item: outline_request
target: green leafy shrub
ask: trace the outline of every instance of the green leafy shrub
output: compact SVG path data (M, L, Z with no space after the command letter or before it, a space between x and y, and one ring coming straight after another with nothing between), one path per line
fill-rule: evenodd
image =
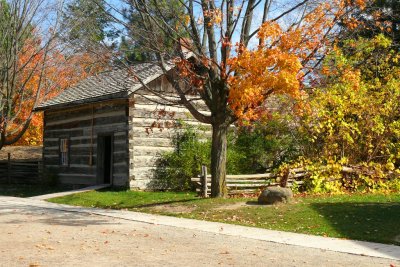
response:
M287 119L274 114L267 123L258 123L250 127L240 127L232 128L228 135L227 166L227 174L241 174L262 173L288 159L292 159L297 157L299 152L298 143L298 139L294 138L292 128L286 124ZM177 129L173 139L174 151L162 154L157 163L157 167L154 178L150 186L155 189L174 190L180 191L193 189L190 180L191 177L195 177L200 174L201 165L205 165L210 169L211 140L206 137L206 131L189 125L184 125L181 129Z
M189 178L198 176L202 163L210 167L210 152L211 145L209 140L205 136L205 132L192 126L184 126L183 130L178 128L173 138L174 151L165 153L158 159L153 181L151 182L150 186L155 189L159 189L181 191L185 191L193 189Z
M293 117L276 112L271 114L270 118L264 122L259 122L247 127L239 127L230 145L229 149L239 155L234 163L238 174L264 173L269 170L277 167L284 162L298 158L302 152L304 141L293 122Z

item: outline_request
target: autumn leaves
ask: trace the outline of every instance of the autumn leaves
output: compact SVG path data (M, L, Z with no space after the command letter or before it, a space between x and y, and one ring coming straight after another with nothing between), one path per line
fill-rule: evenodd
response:
M298 14L300 18L292 23L283 23L278 19L266 20L256 31L257 40L251 46L240 42L233 44L234 38L227 39L222 36L220 42L221 50L226 50L227 59L222 58L220 62L206 58L202 59L204 66L219 68L221 77L229 87L229 105L235 116L241 120L251 121L260 117L268 108L266 101L272 94L283 94L297 98L305 95L301 90L306 82L303 78L318 75L315 70L321 63L325 55L332 50L338 28L338 21L345 25L353 23L351 15L354 10L361 10L365 8L366 2L361 0L352 2L341 0L329 1L323 1L311 4ZM223 33L225 21L229 16L217 8L216 8L203 14L208 23L208 27L214 27ZM201 90L203 82L196 74L189 62L179 61L179 69L183 77L190 78L194 86Z

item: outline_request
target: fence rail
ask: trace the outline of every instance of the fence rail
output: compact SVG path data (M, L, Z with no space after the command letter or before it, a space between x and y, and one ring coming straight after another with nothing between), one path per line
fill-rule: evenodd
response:
M8 156L8 160L0 161L0 183L26 184L32 184L39 183L41 180L43 171L42 164L42 160L12 160L9 154Z
M287 179L279 183L274 180L278 177L273 173L256 174L240 175L226 175L226 184L229 194L251 193L258 189L261 189L270 186L282 185L282 182L284 182L286 186L291 187L294 183L301 184L303 181L296 181L296 179L302 178L307 174L303 169L299 168L290 170L287 175ZM203 197L207 197L211 192L211 175L207 175L206 168L202 166L202 174L198 177L190 178L195 187L197 192L203 196Z

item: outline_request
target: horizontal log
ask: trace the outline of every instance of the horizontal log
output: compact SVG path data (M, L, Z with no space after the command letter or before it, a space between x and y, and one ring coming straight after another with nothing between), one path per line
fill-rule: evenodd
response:
M172 141L170 138L149 137L138 137L131 140L130 141L131 143L132 141L134 145L144 146L163 147L171 147L173 146Z
M45 146L44 149L44 153L46 153L50 151L58 151L59 149L59 145L54 145L56 146Z
M98 102L99 103L88 104L72 107L64 107L61 109L51 109L45 111L45 115L46 121L58 120L66 116L74 117L79 116L83 114L91 114L93 109L94 114L99 114L117 110L124 110L128 103L129 102L125 99L121 100L114 100Z
M176 102L180 100L180 98L175 94L169 96L165 96L166 101L157 96L152 94L140 93L142 94L135 94L133 100L135 105L138 104L155 104L159 103L159 105L165 104L166 105L171 105L171 102ZM194 105L199 108L206 109L207 109L207 107L203 100L199 99L199 97L197 96L187 96L187 99Z
M156 167L156 163L158 159L158 157L152 156L135 156L132 162L135 167Z
M16 178L29 180L31 179L35 179L41 176L40 175L39 173L30 173L30 175L27 175L27 173L10 173L10 176Z
M226 179L244 179L252 180L250 179L268 178L275 178L276 176L275 174L271 173L266 173L264 174L255 174L237 175L226 175ZM207 178L211 178L211 175L207 175Z
M260 179L235 179L229 178L231 179L226 179L227 182L232 183L268 183L269 181L270 180ZM201 180L201 178L191 178L191 181L194 182L200 182Z
M159 156L166 152L170 152L174 150L174 148L172 147L160 147L142 146L135 146L134 149L134 156Z
M10 162L11 167L12 166L21 167L36 167L41 163L36 162L30 163L22 163L14 162Z
M269 183L227 183L226 185L228 188L233 187L257 187L268 186L271 184ZM209 182L207 184L209 188L211 185L211 183ZM199 182L198 184L200 184Z
M142 127L130 126L129 135L130 139L139 137L140 138L145 138L149 137L154 138L169 138L171 139L176 133L177 128L166 128L162 129L156 128L150 129L147 127ZM206 137L210 137L211 136L211 132L206 127L202 129L204 130L198 130L197 132L202 136Z
M127 166L129 161L129 156L128 152L118 153L114 152L113 155L113 161L116 162L122 163L122 162L126 163Z
M69 138L71 146L75 145L86 144L91 144L95 145L97 142L97 135L93 134L93 136L88 135L82 136L73 136ZM44 147L57 147L59 146L60 138L44 138ZM114 142L125 141L127 138L127 131L124 131L120 132L116 132L113 134L114 138Z
M268 183L262 183L246 184L231 183L227 183L226 186L229 188L244 187L242 188L253 187L263 187L271 185Z
M125 172L118 169L116 173L113 173L113 177L115 178L119 178L123 177L127 178L128 177L128 173L127 171Z
M86 120L75 120L67 123L59 124L45 125L45 131L48 131L62 129L77 129L85 127L89 127L94 129L111 124L113 124L117 122L123 123L127 123L127 119L126 115L121 115L119 116L107 117L103 117L97 118L93 120L90 119Z
M231 190L227 193L230 195L239 194L251 194L257 192L257 189L239 189L235 190Z
M124 116L125 118L126 113L125 108L120 110L94 114L88 113L83 113L77 114L77 115L70 118L62 119L61 118L57 119L53 119L53 121L50 121L46 122L46 126L50 126L66 124L79 121L87 121L91 122L92 118L94 120L101 118L118 117Z
M35 163L42 162L41 158L40 160L36 159L11 159L11 162L14 163ZM0 165L3 164L7 164L8 161L6 160L2 160L1 162L0 160Z
M26 177L28 180L30 176L38 176L38 172L36 171L37 172L29 171L31 172L26 171L28 172L21 171L17 172L13 171L9 171L10 175L15 176L19 176Z
M10 167L14 169L29 169L36 168L41 165L41 163L27 164L14 163L10 163ZM0 168L4 168L8 167L8 165L1 165Z
M89 153L85 154L81 153L83 154L76 155L78 154L72 155L70 155L70 164L80 164L85 165L89 164L90 160L90 156ZM98 155L94 154L92 156L92 163L95 164L97 160L97 156ZM57 160L53 160L48 162L53 162L57 164L61 163L59 158Z
M44 127L43 138L45 140L48 138L60 138L60 136L86 136L86 134L84 134L84 130L87 129L89 130L90 128L88 127L86 128L76 129L64 130L66 129L58 130L46 130ZM88 133L87 135L89 135Z
M177 107L159 105L153 104L135 104L135 106L129 108L129 115L132 117L140 117L144 118L153 117L160 117L161 114L158 112L163 112L161 113L167 112L164 114L167 118L168 117L174 118L171 116L174 114L187 114L190 118L191 116L189 112L186 108L185 108L181 106L180 107L176 106Z
M295 173L301 172L305 172L307 171L303 168L293 168L295 169L290 169L290 172Z
M173 119L166 119L146 118L138 118L134 117L130 119L129 123L130 127L150 127L155 123L159 123L163 125L170 123L174 123L176 121ZM203 127L210 130L211 128L210 124L206 124L196 121L185 121L186 124L197 127ZM156 130L158 129L154 127L155 131Z
M200 195L201 191L200 189L196 189L196 193L199 193ZM211 190L208 190L207 193L208 196L211 195ZM229 194L229 193L228 192L228 194Z
M116 186L127 186L127 181L129 181L129 177L128 174L126 174L122 176L113 176L112 181L113 185Z
M34 166L36 167L23 167L19 168L13 167L9 169L5 167L1 167L0 169L0 173L4 172L8 172L8 170L9 170L14 173L22 172L27 173L32 172L36 172L40 169L39 166Z
M39 175L37 170L33 170L27 171L29 170L23 171L18 171L12 170L9 172L7 172L14 176L24 176L28 178L31 176L37 176Z
M129 114L131 118L158 118L163 119L161 118L173 120L180 119L190 121L197 121L190 113L186 108L178 107L159 106L155 105L135 105L135 108L130 108ZM210 112L206 111L201 111L199 112L206 116L210 116Z
M275 178L276 176L276 175L272 173L268 173L264 174L259 174L241 175L227 175L226 178L228 180L256 180L262 178L268 178L266 179Z
M72 177L87 178L92 178L96 175L92 174L88 174L72 173L59 173L58 175L63 177L74 176Z
M303 177L307 175L307 173L303 172L299 173L297 173L293 175L294 174L291 174L287 177L292 178L298 178Z
M91 179L82 179L74 177L60 177L60 183L65 184L78 185L82 185L86 186L95 185L97 182L95 177L94 177Z
M147 186L150 182L150 180L148 179L138 180L140 179L133 179L133 180L131 179L129 183L130 187L130 188L145 189L147 188Z
M62 129L46 129L46 127L45 126L44 132L45 138L49 137L50 138L58 137L60 135L58 134L63 134L73 136L79 136L90 135L92 128L91 126L85 126L83 127L74 128ZM112 123L101 125L95 125L93 128L94 134L105 132L110 132L123 131L127 129L127 123L125 122L115 122L117 123Z

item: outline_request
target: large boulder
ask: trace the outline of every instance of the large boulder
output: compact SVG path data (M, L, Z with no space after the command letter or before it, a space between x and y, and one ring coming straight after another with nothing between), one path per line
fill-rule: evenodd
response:
M261 204L272 204L284 202L288 202L293 196L292 190L288 188L276 187L269 187L262 192L258 198L258 203Z

